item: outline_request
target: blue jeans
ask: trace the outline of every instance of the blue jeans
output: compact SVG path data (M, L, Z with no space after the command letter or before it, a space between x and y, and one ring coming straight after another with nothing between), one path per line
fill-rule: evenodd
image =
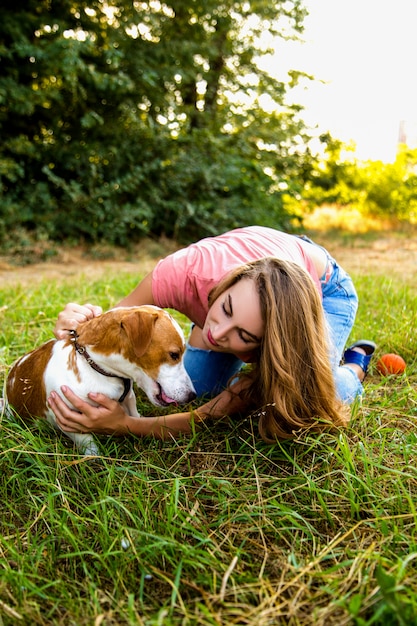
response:
M329 279L326 283L322 283L323 307L329 330L330 359L335 378L336 388L339 397L345 404L351 404L355 398L363 393L363 387L356 373L348 367L341 367L340 362L342 358L346 343L352 329L355 319L358 306L358 297L351 278L337 263L329 254L328 259L332 272Z
M328 259L328 265L322 280L323 307L329 330L330 355L332 368L334 372L337 392L341 400L349 405L355 398L363 392L362 384L354 371L347 367L340 367L340 363L346 343L353 326L358 305L358 297L351 278L326 251ZM230 380L242 367L245 363L233 355L196 348L187 344L184 360L185 367L193 382L198 397L213 397L227 387ZM323 281L330 267L332 271L326 282Z
M187 343L184 358L184 365L194 385L198 397L212 397L219 394L222 390L226 388L231 378L238 373L245 363L232 354L217 352L202 349L191 346Z

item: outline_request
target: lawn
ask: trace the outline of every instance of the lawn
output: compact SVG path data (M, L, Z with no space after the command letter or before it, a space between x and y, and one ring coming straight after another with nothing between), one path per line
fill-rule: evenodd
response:
M417 288L414 274L390 265L390 256L368 268L369 241L363 240L363 249L348 236L343 241L344 266L362 251L364 263L352 263L352 273L360 298L360 310L351 340L366 337L378 342L378 353L399 352L407 361L406 375L383 378L371 367L363 400L352 408L351 426L343 432L310 436L271 446L260 441L255 420L249 415L232 418L174 441L132 438L100 438L102 456L92 461L79 456L65 437L58 437L42 422L33 427L2 416L0 494L3 509L0 520L0 625L126 626L135 625L265 625L318 626L417 624L417 470L416 466L417 370ZM67 301L93 301L108 309L136 285L142 267L122 272L109 264L100 275L81 274L52 279L41 265L36 280L19 282L18 275L0 287L0 383L14 359L50 338L56 316ZM156 411L140 396L140 411L145 415ZM405 238L395 245L405 247Z

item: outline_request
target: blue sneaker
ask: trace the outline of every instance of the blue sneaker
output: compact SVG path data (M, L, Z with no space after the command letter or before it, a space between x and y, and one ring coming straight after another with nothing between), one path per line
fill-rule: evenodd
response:
M348 348L345 350L343 358L345 364L355 364L360 366L366 376L368 369L369 364L374 353L377 345L373 342L368 340L358 340ZM365 354L361 353L353 348L360 348L364 350Z

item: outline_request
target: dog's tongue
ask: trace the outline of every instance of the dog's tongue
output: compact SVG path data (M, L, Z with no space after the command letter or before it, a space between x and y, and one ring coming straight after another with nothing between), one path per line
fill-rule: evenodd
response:
M161 391L161 396L164 402L165 402L168 404L176 404L176 401L165 394L164 391Z

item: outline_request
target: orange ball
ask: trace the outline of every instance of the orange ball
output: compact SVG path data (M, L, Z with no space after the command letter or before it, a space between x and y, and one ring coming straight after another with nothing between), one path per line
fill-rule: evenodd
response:
M403 358L396 354L392 353L388 353L383 355L378 361L376 367L381 374L385 376L392 374L398 375L404 373L406 368L406 364Z

